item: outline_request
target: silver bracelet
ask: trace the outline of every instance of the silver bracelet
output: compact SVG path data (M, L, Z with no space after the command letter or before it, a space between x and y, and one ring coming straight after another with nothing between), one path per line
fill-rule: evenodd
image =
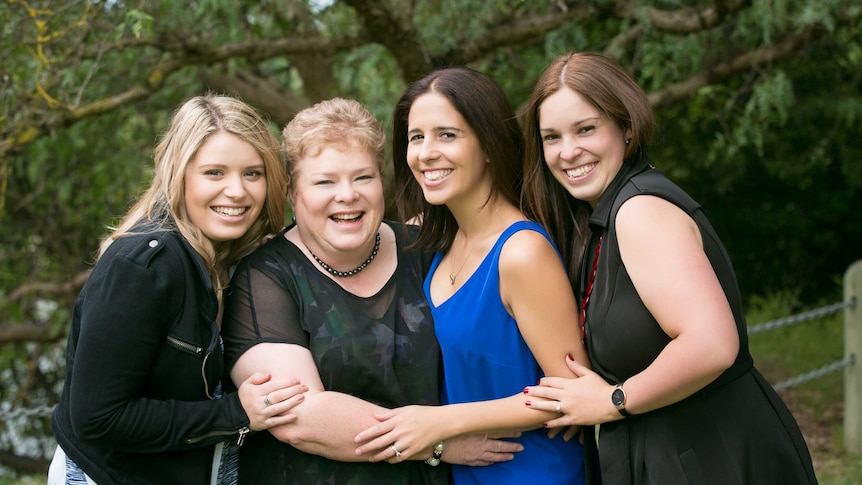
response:
M433 449L432 456L425 460L425 464L426 463L431 466L437 466L440 464L442 455L444 450L444 444L442 440L435 445Z

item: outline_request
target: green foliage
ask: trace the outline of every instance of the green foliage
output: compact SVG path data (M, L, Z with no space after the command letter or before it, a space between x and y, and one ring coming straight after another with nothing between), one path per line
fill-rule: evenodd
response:
M551 0L421 0L410 2L383 0L379 5L420 47L409 56L434 65L465 62L462 47L490 44L465 61L490 75L504 87L514 107L522 106L549 59L568 51L606 52L620 61L649 93L660 93L672 87L686 92L658 106L659 138L650 152L653 162L704 206L734 261L740 285L751 306L750 321L762 321L814 306L834 295L837 277L860 255L862 191L862 148L857 141L862 113L862 42L859 32L860 5L844 0L754 0L714 26L677 33L652 23L656 8L684 16L707 7L736 5L737 1L666 0L646 2ZM0 325L40 321L62 333L74 295L57 297L58 310L39 321L38 303L52 295L31 294L12 300L9 296L22 285L45 281L62 282L88 265L107 226L123 213L151 178L152 148L174 108L185 99L210 89L233 89L237 80L249 83L243 93L270 114L293 112L326 95L360 99L388 128L393 104L409 80L402 77L405 60L382 44L369 42L362 16L341 1L270 0L134 1L126 2L29 0L30 11L19 1L6 1L0 12L0 145L10 139L27 147L0 158ZM785 356L804 352L814 363L818 337L835 337L834 320L751 339L758 363L776 380L801 371ZM52 346L12 345L0 348L1 368L15 370L16 390L29 384L20 363L54 351ZM213 57L216 50L257 41L261 50L288 38L303 48L258 60L255 56ZM119 101L118 106L97 115L53 123L76 109ZM800 399L829 401L829 385L813 384ZM510 43L505 37L526 20L534 19L529 35ZM348 47L315 50L304 42L338 39ZM121 101L136 89L153 89L135 102ZM789 56L775 47L801 37ZM183 68L168 73L163 66L182 61ZM32 395L34 402L51 399L46 391ZM559 26L544 27L556 18L568 19ZM762 59L748 65L746 59L755 55Z
M399 96L405 85L397 75L398 67L388 50L378 45L367 45L337 58L338 66L336 73L336 79L340 96L356 99L366 105L384 126L391 114L393 100Z
M668 41L666 37L660 35L657 41L645 43L641 51L639 62L640 70L638 74L639 84L647 91L654 91L670 84L675 80L703 69L701 62L705 59L706 50L709 46L703 45L701 40L694 36Z
M724 133L713 140L714 145L708 149L709 156L705 162L709 164L720 163L732 163L741 161L740 153L745 150L753 150L757 156L764 156L765 137L771 132L782 128L788 117L788 112L795 99L792 86L784 72L779 71L754 85L748 100L733 120L728 133Z
M142 10L133 9L128 11L125 17L125 21L116 27L116 39L118 40L124 37L127 30L134 38L139 39L144 36L149 36L153 34L154 18Z

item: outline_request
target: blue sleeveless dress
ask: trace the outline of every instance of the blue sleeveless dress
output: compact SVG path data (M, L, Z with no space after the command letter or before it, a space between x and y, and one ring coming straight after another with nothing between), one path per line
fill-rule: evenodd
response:
M431 304L436 333L442 351L444 367L444 385L441 400L444 404L490 400L510 396L521 392L525 386L534 385L544 375L520 333L516 321L507 313L500 296L498 263L503 244L515 233L522 230L532 230L540 233L551 241L541 224L519 220L506 229L477 269L457 292L438 306ZM525 433L517 440L523 444L525 450L515 454L514 460L485 467L452 466L454 485L476 484L489 485L537 483L560 485L584 483L583 448L575 439L565 443L560 436L551 441L547 436L547 430L540 428ZM442 253L437 253L424 283L424 291L430 303L430 281L442 258Z

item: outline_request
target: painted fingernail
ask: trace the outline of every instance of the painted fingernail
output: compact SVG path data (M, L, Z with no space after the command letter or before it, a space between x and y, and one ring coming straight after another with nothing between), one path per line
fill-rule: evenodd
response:
M573 356L572 358L571 354L567 354L567 359L571 361L574 361Z
M530 402L529 400L525 402L526 407L527 406L531 406L532 405L531 400Z
M543 423L543 427L546 428L550 427L549 426L547 423Z
M524 394L528 394L529 392L529 390L526 386L523 391Z

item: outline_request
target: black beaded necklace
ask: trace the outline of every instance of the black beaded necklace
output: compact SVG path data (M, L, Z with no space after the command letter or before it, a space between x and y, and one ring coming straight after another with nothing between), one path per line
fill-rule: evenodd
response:
M352 270L344 272L335 269L320 259L309 249L309 252L314 260L329 273L337 277L349 277L357 274L366 268L370 262L374 260L379 250L380 244L380 234L378 231L375 238L375 243L372 251L368 258L359 266Z

